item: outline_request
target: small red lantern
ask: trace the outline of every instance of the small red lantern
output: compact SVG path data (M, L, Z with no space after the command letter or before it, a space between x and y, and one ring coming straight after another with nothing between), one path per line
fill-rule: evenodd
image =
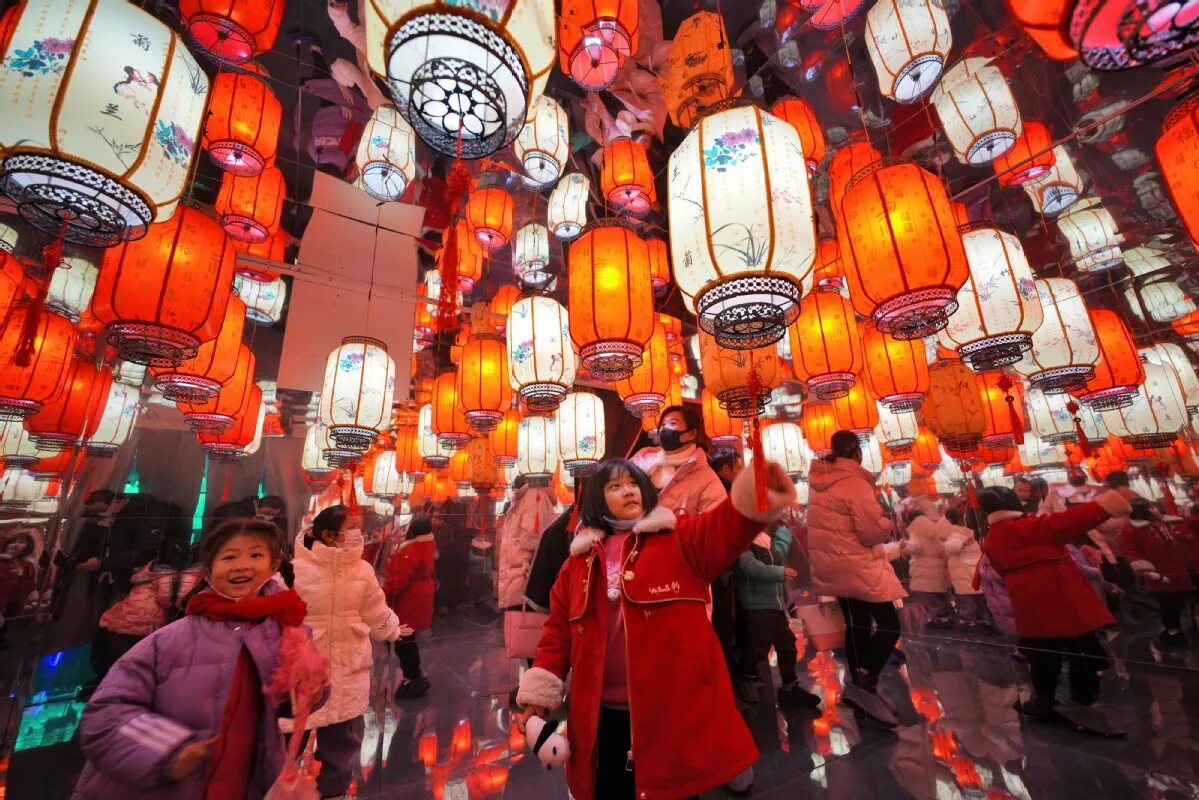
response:
M232 244L236 253L250 257L246 259L239 259L236 268L237 274L255 281L266 283L274 280L279 276L277 272L270 268L256 263L250 259L261 259L274 262L286 263L287 234L281 230L260 242L245 242L238 240L233 240Z
M564 0L558 18L558 39L561 69L577 84L586 90L597 91L608 87L615 79L624 60L637 52L639 7L639 0Z
M190 399L201 402L215 397L235 372L242 343L246 316L246 304L238 297L234 296L229 301L222 326L216 337L201 344L196 356L183 362L175 367L151 367L150 371L155 379L155 385L167 400Z
M827 149L824 135L819 122L809 104L798 98L788 97L780 100L771 107L771 113L791 125L797 132L800 138L802 148L810 173L814 173L823 160Z
M91 360L73 357L59 392L36 413L25 420L25 428L40 450L53 451L68 449L77 441L91 437L98 428L112 381L112 371L107 367L97 368Z
M479 245L488 251L495 251L503 247L508 241L512 233L513 223L514 202L512 196L502 188L492 187L475 190L470 196L466 206L465 218Z
M925 344L922 339L901 340L880 332L874 323L866 322L861 327L863 338L864 370L874 393L882 403L894 411L910 411L919 407L929 387L930 381Z
M19 420L37 412L58 393L67 376L75 344L75 328L67 319L55 314L45 313L31 301L22 300L12 305L0 331L0 420ZM20 352L27 327L32 327L32 351L22 356Z
M221 188L214 206L222 226L230 237L247 242L260 242L279 232L283 203L286 197L286 186L282 172L277 167L269 166L256 175L243 177L227 171L222 178Z
M249 392L242 409L235 415L233 423L221 431L203 430L197 432L197 437L210 456L219 460L236 460L245 456L245 449L251 444L257 432L262 403L262 389L251 382Z
M277 151L282 112L281 104L265 80L265 70L252 66L249 72L220 72L213 81L209 97L209 114L205 124L202 145L212 160L221 170L242 176L254 176L273 163Z
M254 377L256 362L255 356L248 345L242 344L239 349L238 359L233 376L228 380L215 397L205 401L179 400L176 404L191 427L197 431L223 431L235 422L239 413L246 407L255 386Z
M645 148L635 140L622 136L612 141L602 149L603 165L601 173L601 188L610 205L634 216L644 216L657 201L653 174Z
M1024 120L1022 133L1010 149L993 160L993 168L1002 187L1016 186L1035 181L1045 176L1055 163L1052 135L1044 124L1031 120Z
M256 55L272 48L282 21L285 8L285 0L180 0L179 11L188 34L197 45L218 60L236 65L245 64Z

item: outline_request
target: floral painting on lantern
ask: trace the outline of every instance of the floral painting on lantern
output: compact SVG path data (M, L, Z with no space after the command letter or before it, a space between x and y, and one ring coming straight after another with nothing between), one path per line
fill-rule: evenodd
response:
M34 41L29 47L22 49L18 48L2 62L7 68L21 73L24 77L31 78L41 75L60 74L65 70L67 58L74 48L75 40L49 37Z
M189 164L194 148L195 142L182 127L175 123L168 123L161 119L157 121L155 132L155 139L164 149L171 160L180 167L185 167Z
M748 128L728 131L716 137L713 143L704 150L704 165L706 169L724 172L755 157L760 150L760 138L755 130Z

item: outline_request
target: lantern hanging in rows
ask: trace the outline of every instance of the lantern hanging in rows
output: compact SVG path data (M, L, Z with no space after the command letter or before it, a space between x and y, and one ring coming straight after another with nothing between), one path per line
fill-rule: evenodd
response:
M655 294L662 292L671 281L671 273L668 242L659 236L648 236L645 240L649 253L650 279Z
M430 470L442 469L448 462L454 450L441 442L433 427L433 408L430 402L421 407L418 418L418 451L426 468Z
M1033 333L1040 328L1044 315L1031 268L1019 239L994 227L978 226L964 232L962 238L969 266L969 276L957 294L957 310L949 319L947 327L938 333L938 343L953 350L976 371L984 371L1015 363L1032 347Z
M573 384L577 367L575 354L571 344L568 312L550 296L534 296L519 300L514 304L507 321L508 371L512 387L531 412L553 412Z
M283 203L286 198L286 186L282 172L276 166L268 166L257 175L245 177L226 172L222 178L220 191L214 204L214 208L226 233L234 239L246 242L260 242L279 232Z
M1022 185L1040 180L1047 176L1055 163L1055 156L1052 135L1044 124L1033 120L1023 121L1023 131L1009 150L993 160L992 165L1000 185L1006 187Z
M400 425L396 430L394 449L396 457L396 469L401 472L414 477L423 475L425 468L419 449L419 411L417 417L409 424Z
M512 402L512 392L507 366L507 351L504 341L494 334L475 334L465 344L456 374L458 402L465 410L466 420L473 430L480 433L490 432L502 421Z
M526 477L532 486L547 486L558 466L558 444L556 423L553 417L534 415L521 419L518 426L517 467L518 473Z
M58 393L25 421L25 427L40 450L54 452L71 448L78 440L89 438L98 428L112 381L112 373L108 367L97 367L89 360L77 357L72 359Z
M503 418L495 428L489 434L490 447L496 464L503 467L509 467L516 464L519 451L519 429L522 416L519 410L513 408L506 411Z
M540 286L549 281L551 276L548 270L550 254L549 243L549 233L546 227L537 223L529 223L517 231L512 254L513 270L517 279L529 285Z
M459 219L455 226L455 233L452 240L438 249L435 260L435 272L444 278L448 268L446 261L450 247L454 247L457 255L455 267L458 295L455 303L461 306L461 292L470 292L483 277L488 259L488 253L471 234L469 223L464 219ZM440 282L437 293L433 296L440 298Z
M590 181L585 175L576 172L568 174L559 180L550 196L547 207L547 225L557 238L564 241L571 241L579 236L587 222L587 205L590 192Z
M661 325L655 325L642 357L642 361L627 378L616 382L616 389L627 410L636 418L652 417L656 419L664 406L666 396L672 381L669 355L665 331Z
M22 420L16 419L0 420L0 464L8 468L24 469L35 463L40 456L40 449L25 427Z
M866 15L865 43L877 77L881 94L902 104L910 104L918 101L934 88L943 73L944 65L953 44L952 33L948 17L939 0L879 0Z
M1189 294L1173 280L1160 280L1137 286L1138 281L1133 281L1123 293L1130 309L1143 321L1147 310L1149 318L1156 322L1170 323L1195 311L1199 308Z
M264 410L262 398L262 389L251 382L242 408L236 414L231 424L220 430L204 429L197 431L197 438L211 459L221 461L236 461L247 456L247 450L255 438L259 421Z
M185 188L208 96L208 80L176 33L136 5L115 0L31 0L7 14L8 29L0 39L0 89L10 108L0 119L0 141L6 142L0 170L0 192L10 197L23 217L34 226L72 242L99 248L142 237L151 223L170 219ZM96 97L102 86L107 98Z
M810 173L814 173L823 160L827 151L823 130L810 105L801 99L793 97L786 97L776 102L770 109L770 113L793 127L800 138L801 146Z
M526 185L538 191L554 185L562 174L569 156L570 141L568 116L563 108L553 98L543 95L537 99L530 118L521 130L513 145L514 153L524 168L522 179Z
M1082 387L1072 392L1083 404L1097 411L1105 411L1125 407L1135 400L1137 387L1145 378L1141 360L1131 333L1118 315L1106 309L1092 309L1089 314L1101 355L1095 364L1093 377Z
M1081 272L1098 272L1114 268L1122 263L1122 255L1118 245L1125 239L1118 230L1114 218L1104 207L1097 202L1089 207L1077 208L1057 218L1056 224L1068 243L1072 260Z
M765 458L769 461L779 464L788 475L794 477L807 474L811 453L803 438L801 429L797 424L790 422L775 422L762 428L762 447Z
M657 201L653 172L644 146L630 137L619 137L608 143L601 151L603 164L600 177L601 190L609 204L618 211L637 217L646 215Z
M1173 206L1193 242L1199 242L1199 148L1199 96L1192 96L1182 102L1167 115L1160 135L1155 145L1155 155Z
M570 333L583 367L600 380L615 381L627 378L642 361L642 353L653 332L655 319L652 288L649 277L649 258L646 243L616 218L604 218L589 224L577 241L571 245L568 260L571 279L569 283Z
M558 19L558 38L560 68L578 85L588 91L597 91L607 88L614 81L623 62L638 51L639 9L638 0L564 0Z
M363 453L379 432L387 427L391 414L396 366L384 341L364 336L343 337L341 344L331 352L327 360L321 393L319 415L329 426L330 435L339 448Z
M202 145L215 165L223 171L243 176L254 176L275 162L282 116L281 104L267 83L265 69L250 64L244 71L221 71L212 83Z
M416 177L417 168L414 131L393 104L384 103L375 108L360 138L356 156L359 173L358 184L374 199L386 202L399 200Z
M1199 409L1199 377L1194 366L1182 347L1171 342L1153 344L1138 351L1145 362L1159 364L1166 364L1173 367L1178 378L1186 407L1192 414Z
M283 0L263 0L259 2L246 2L242 0L181 0L179 9L185 27L191 38L200 48L219 61L236 65L245 64L256 55L272 48L282 20L286 4Z
M397 106L423 140L439 153L470 159L486 157L512 142L533 114L537 100L542 95L556 56L555 17L553 0L518 0L480 12L473 6L437 0L401 0L367 5L364 16L367 61L373 73L385 77Z
M235 273L254 280L267 281L277 278L279 274L268 266L261 265L259 261L286 263L287 233L281 230L260 242L245 242L233 239L232 244L238 257Z
M1171 270L1173 266L1171 262L1162 251L1154 247L1138 246L1122 251L1124 262L1133 275L1139 278L1147 278L1161 272Z
M215 337L201 344L196 356L172 367L153 367L151 372L155 379L155 386L167 400L190 399L201 402L216 396L222 387L233 375L236 369L241 349L246 315L246 305L238 298L234 297L229 300L220 330Z
M466 204L465 219L474 238L483 249L493 252L506 245L512 232L513 222L514 202L512 196L502 188L494 186L473 191Z
M934 365L929 369L930 386L922 408L925 423L949 452L956 454L969 451L979 445L987 428L987 415L976 375L960 361L944 361Z
M86 442L87 455L99 457L112 457L127 440L135 424L140 408L140 392L135 388L112 380L100 417L99 423Z
M237 274L234 278L234 293L243 301L245 317L255 325L269 326L281 321L286 302L287 286L280 276L265 282L251 279Z
M869 436L880 421L877 400L869 388L862 383L858 383L848 389L847 394L831 399L831 405L838 430L850 430L862 438Z
M1023 383L999 369L980 373L977 377L978 389L981 395L982 406L985 417L985 427L982 439L984 447L1005 446L1022 442L1027 428Z
M909 410L896 410L880 402L878 410L879 422L874 432L876 438L892 456L901 456L910 452L918 434L919 424L914 413Z
M733 419L723 407L716 396L706 386L701 393L701 410L705 432L714 447L731 447L740 448L743 438L744 422L740 419Z
M175 403L190 426L195 430L221 431L231 426L247 403L253 386L257 359L247 344L240 344L234 374L224 384L215 396L203 399L182 398Z
M671 257L677 283L685 295L693 299L700 326L726 347L751 349L776 343L799 314L799 300L811 289L811 270L817 243L810 185L798 135L791 126L751 105L735 105L704 116L670 157L669 202Z
M714 394L729 416L735 419L743 419L763 412L770 398L770 390L778 385L779 365L776 349L772 346L751 350L741 350L721 347L714 337L701 330L699 334L702 373L706 387ZM758 383L762 390L756 397L752 396L749 388L752 371L757 371Z
M512 308L522 295L520 289L511 284L506 284L499 287L488 304L487 308L488 318L486 322L487 327L494 330L497 334L502 336L506 331L507 320Z
M846 247L841 231L844 220L842 206L845 193L854 177L871 165L882 161L882 155L867 142L851 142L834 152L828 168L829 208L838 224L837 238L842 244L842 250Z
M22 419L36 413L59 392L67 376L75 344L75 328L69 321L57 315L43 313L30 300L21 300L12 305L0 331L0 419ZM25 332L30 326L32 331L32 351L22 356L21 349L26 340Z
M1022 187L1038 212L1045 216L1055 216L1067 210L1080 199L1083 188L1083 183L1065 146L1058 145L1053 150L1054 164L1043 177L1025 183Z
M1102 419L1110 433L1130 446L1140 449L1148 449L1167 446L1177 438L1186 425L1189 417L1181 385L1176 372L1171 365L1163 364L1144 363L1142 367L1145 374L1144 382L1137 388L1137 395L1128 406L1102 412Z
M1095 364L1100 356L1099 347L1086 305L1078 287L1074 282L1063 278L1047 278L1034 281L1039 295L1043 312L1043 324L1033 333L1032 348L1013 366L1034 387L1049 393L1059 392L1081 387L1093 377Z
M821 402L817 403L805 403L799 423L804 439L815 454L822 456L831 451L831 436L839 429L831 402Z
M789 328L788 340L795 378L805 383L809 393L822 401L846 394L856 381L856 375L864 366L863 354L859 328L851 303L835 291L819 290L810 293L801 300L798 319Z
M959 61L946 72L930 96L945 134L960 163L978 165L987 163L1011 149L1022 132L1022 122L1018 106L1003 73L986 58L968 57Z
M562 463L576 478L587 475L603 460L606 448L606 427L603 401L599 396L588 392L574 392L566 397L555 413L554 425L557 433L558 453Z
M85 253L72 253L68 250L63 256L61 263L53 270L46 294L45 302L47 310L62 316L75 323L80 321L84 313L89 310L95 291L99 273L99 268L93 256Z
M702 110L730 96L734 82L731 45L721 14L701 11L683 20L671 42L663 76L660 80L668 113L675 125L684 129L690 128Z
M432 396L432 425L440 444L452 450L457 450L464 446L472 437L474 432L466 418L466 411L461 402L458 392L456 370L450 369L438 375L434 382Z
M1104 439L1107 434L1095 412L1072 403L1069 397L1061 394L1049 395L1038 389L1030 388L1024 393L1025 405L1031 433L1050 443L1079 442L1079 431L1089 442ZM1071 411L1071 404L1078 409L1076 413Z
M396 452L391 449L383 449L375 460L371 476L371 493L375 496L389 499L397 495L405 495L410 492L413 482L412 478L399 471L396 466Z
M874 394L881 403L897 411L917 409L929 387L928 359L926 354L924 341L920 339L899 339L881 332L873 322L866 322L860 328L863 339L864 374Z
M845 235L841 251L851 298L860 315L872 318L880 331L901 339L919 338L943 329L957 305L956 295L969 275L967 259L947 193L939 179L914 164L902 163L887 166L877 162L855 177L841 203Z

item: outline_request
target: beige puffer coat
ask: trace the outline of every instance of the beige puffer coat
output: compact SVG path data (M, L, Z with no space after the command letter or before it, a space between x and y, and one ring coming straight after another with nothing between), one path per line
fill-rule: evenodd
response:
M952 587L957 594L978 594L972 585L975 569L982 551L970 530L950 523L942 514L936 503L928 497L920 497L912 504L920 514L907 524L909 538L906 550L910 558L910 590L919 592L942 593Z
M508 608L521 605L534 555L542 532L546 526L556 518L552 490L525 485L515 491L512 503L503 521L500 531L497 589L499 608Z

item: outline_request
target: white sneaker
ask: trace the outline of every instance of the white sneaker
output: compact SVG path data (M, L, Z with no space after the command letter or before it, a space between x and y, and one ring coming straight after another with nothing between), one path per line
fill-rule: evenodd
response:
M847 705L860 711L881 724L890 727L895 727L898 723L897 717L884 700L877 694L864 689L852 683L847 683L842 690L841 698Z
M754 771L752 765L726 784L728 791L737 795L747 794L752 788L754 777Z

